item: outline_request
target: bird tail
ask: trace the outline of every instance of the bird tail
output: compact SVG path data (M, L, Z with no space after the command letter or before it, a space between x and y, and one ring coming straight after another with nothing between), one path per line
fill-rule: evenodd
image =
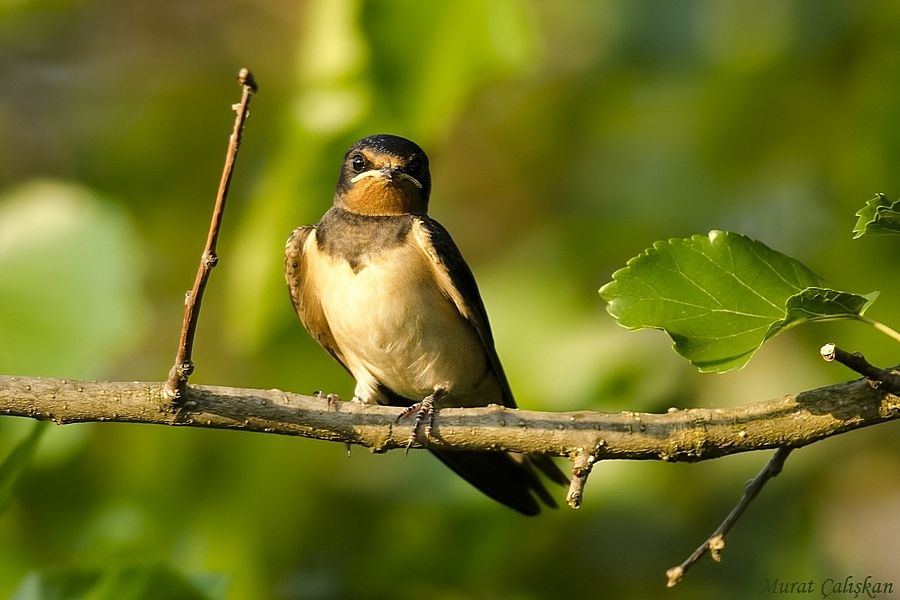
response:
M535 467L557 483L568 485L568 479L549 457L541 455L534 456L500 452L442 451L432 451L432 453L465 480L491 498L525 515L532 516L541 513L541 505L537 499L547 506L553 508L557 508L557 503L541 482Z

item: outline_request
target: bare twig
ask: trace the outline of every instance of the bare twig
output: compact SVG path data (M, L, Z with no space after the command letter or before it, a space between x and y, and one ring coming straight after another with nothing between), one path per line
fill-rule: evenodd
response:
M240 145L244 124L249 114L249 106L251 95L257 91L257 85L251 72L245 68L239 72L238 80L243 90L240 102L233 107L237 114L235 120L233 131L230 137L223 171L218 190L206 244L192 289L186 294L183 322L176 358L164 387L165 397L171 401L182 401L188 379L194 368L191 356L203 293L212 269L217 264L216 245L238 150Z
M836 361L867 378L876 384L884 386L887 391L896 394L900 393L900 374L896 370L882 369L869 363L860 352L848 352L838 347L832 343L823 345L820 351L823 358L827 361Z
M572 476L566 498L566 502L571 508L576 509L580 508L584 489L588 477L596 461L596 456L600 449L606 442L601 439L600 446L592 452L588 452L582 450L576 453L572 459L573 465L572 472Z
M752 480L748 481L741 499L715 531L681 564L666 571L668 588L676 585L693 565L708 552L713 559L717 562L721 560L721 553L725 546L725 537L750 503L768 481L780 473L786 460L794 448L782 447L777 449L775 453L765 466Z

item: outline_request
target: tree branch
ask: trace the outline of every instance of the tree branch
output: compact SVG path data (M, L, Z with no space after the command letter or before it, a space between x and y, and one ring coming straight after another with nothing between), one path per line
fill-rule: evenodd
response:
M574 463L567 501L574 509L580 505L586 480L594 464L601 459L642 459L695 462L747 451L779 448L774 458L748 486L739 503L722 524L686 561L666 573L671 587L708 551L716 558L723 548L725 535L763 485L778 472L791 450L838 434L900 418L900 397L860 379L743 406L717 409L695 408L658 414L629 412L611 413L588 411L554 413L517 410L494 405L480 408L438 410L431 436L427 441L428 448L487 451L498 450L566 456ZM376 452L408 447L409 427L395 422L403 408L337 401L333 395L306 396L279 391L206 386L185 386L183 401L174 406L166 396L163 382L91 382L54 379L0 376L0 414L53 421L60 424L79 422L129 422L230 429L298 436L365 446ZM418 438L411 447L423 447Z
M480 408L447 408L438 410L428 447L437 449L498 450L565 456L586 467L585 456L593 456L593 461L605 459L641 459L696 462L747 451L780 448L798 448L837 434L900 418L900 397L872 387L865 378L738 407L671 410L664 414L626 412L614 413L583 411L560 413L539 412L492 406ZM53 421L60 424L79 422L132 422L242 430L289 435L361 445L377 452L406 447L410 427L394 422L402 408L364 405L278 391L189 385L184 402L177 410L165 399L162 382L91 382L54 379L0 376L0 414ZM412 447L423 447L418 438Z

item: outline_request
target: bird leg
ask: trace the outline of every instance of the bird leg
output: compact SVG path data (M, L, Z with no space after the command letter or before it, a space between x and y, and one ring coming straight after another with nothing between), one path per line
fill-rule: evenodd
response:
M396 418L395 423L416 412L416 416L413 428L409 436L406 446L407 453L415 439L421 423L425 420L425 436L426 440L431 435L435 414L435 403L445 397L449 391L447 387L443 385L439 385L434 388L434 392L423 399L423 400L412 405L407 408Z

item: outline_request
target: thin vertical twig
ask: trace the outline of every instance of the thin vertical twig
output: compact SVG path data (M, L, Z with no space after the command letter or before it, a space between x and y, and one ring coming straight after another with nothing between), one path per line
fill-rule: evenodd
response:
M217 263L216 246L235 163L241 140L245 122L249 114L250 97L257 91L257 84L251 72L245 68L239 71L238 80L243 90L240 102L232 107L237 113L227 149L224 167L217 194L206 244L192 289L186 294L184 316L176 358L164 387L165 397L174 402L182 399L189 375L193 372L192 351L203 293L212 270Z

